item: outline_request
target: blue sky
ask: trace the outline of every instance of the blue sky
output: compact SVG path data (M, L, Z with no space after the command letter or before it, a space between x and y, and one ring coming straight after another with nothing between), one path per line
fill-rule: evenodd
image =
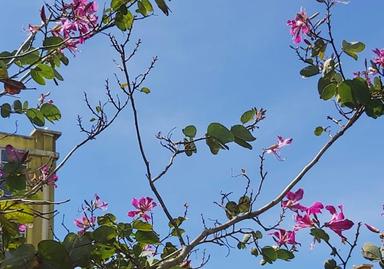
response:
M170 3L173 13L168 17L158 15L137 25L135 38L142 37L143 44L131 67L132 73L139 73L147 66L153 56L159 56L159 62L146 84L153 92L149 95L137 97L145 146L152 164L158 172L167 162L169 156L154 138L158 131L167 132L176 127L175 137L181 134L181 129L189 124L196 124L201 135L209 123L218 121L229 125L237 123L241 113L253 106L267 108L267 118L256 133L257 138L253 152L233 146L230 151L214 156L210 155L206 146L202 144L197 155L192 158L180 157L167 177L159 181L159 188L174 215L182 215L185 201L189 204L190 219L186 226L192 238L201 230L200 215L224 220L225 216L212 202L218 200L220 191L241 193L239 178L231 177L244 167L257 185L258 155L262 148L273 144L277 135L294 137L294 144L283 151L287 161L279 162L269 155L266 164L269 174L262 197L256 207L275 196L317 151L328 138L313 136L313 127L330 124L324 119L335 112L331 102L325 103L318 98L316 79L302 79L298 73L302 66L289 48L291 41L285 22L302 6L311 14L321 6L315 1L249 1L179 1L175 0ZM59 173L60 181L55 195L58 201L70 198L70 202L57 208L64 215L67 225L73 229L72 220L79 216L80 203L97 193L110 204L110 211L116 214L122 221L126 220L131 198L151 194L146 182L142 163L134 137L131 114L126 110L110 129L80 150ZM380 133L384 130L381 119L373 120L365 117L330 150L318 166L310 172L300 184L306 191L305 201L309 203L319 200L325 203L344 204L346 216L356 221L364 220L378 226L382 223L381 210L383 180L380 165L384 143ZM112 59L117 59L106 37L100 36L84 44L68 66L61 70L65 80L58 88L53 85L38 88L39 92L53 91L51 96L62 111L63 119L49 128L64 133L58 142L58 149L62 157L83 138L76 125L76 114L86 117L87 113L83 100L84 90L95 103L103 98L105 78L113 79L113 73L117 72ZM372 56L371 48L384 47L384 29L380 27L384 2L374 0L364 1L352 0L349 5L339 5L334 12L337 40L340 44L342 39L364 41L368 47L362 58ZM42 1L13 1L3 5L0 20L1 50L12 50L25 39L27 24L38 22L38 14ZM207 246L212 258L206 268L256 267L260 261L244 251L233 250L229 257L225 257L227 251L214 246ZM295 261L288 263L278 263L272 267L294 268L313 265L321 267L321 262L328 258L329 251L321 246L309 251L310 242L305 231L298 235L302 245ZM356 70L363 69L363 63L345 57L343 61L349 76ZM20 132L28 134L32 127L19 118ZM1 123L5 131L11 131L15 118ZM61 236L65 233L60 226L61 216L56 221L57 234ZM361 242L375 239L364 230ZM276 212L262 216L267 222L276 218ZM157 207L155 221L164 217ZM363 262L357 251L353 263ZM34 103L37 95L28 93Z

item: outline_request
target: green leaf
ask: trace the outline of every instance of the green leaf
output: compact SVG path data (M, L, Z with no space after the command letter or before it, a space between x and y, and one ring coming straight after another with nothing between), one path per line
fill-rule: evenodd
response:
M188 139L184 139L185 145L184 143L185 154L189 157L193 155L193 153L197 153L197 148L194 142L189 142Z
M68 65L69 64L69 60L63 53L60 58L60 60L64 65Z
M35 51L31 52L23 52L28 54L20 58L16 61L16 64L20 66L30 65L38 63L40 59L40 55L39 51Z
M375 119L383 115L384 113L384 105L381 101L377 100L371 100L366 106L365 111L368 116Z
M21 112L22 114L23 106L20 100L15 100L13 104L13 109L15 112L20 114Z
M153 12L153 8L151 3L147 0L139 0L138 3L138 10L143 16L147 16Z
M47 37L43 42L43 46L47 48L45 49L55 49L60 46L63 42L64 41L61 37L55 36L51 36L53 37Z
M53 68L51 66L44 64L39 64L35 69L35 71L37 71L39 75L47 79L51 79L55 78L55 74Z
M130 11L128 10L125 11L127 12L123 12L121 11L117 12L115 19L116 26L123 32L128 30L131 29L134 19L134 18Z
M182 131L185 136L191 138L191 139L195 137L197 132L197 130L195 126L193 125L189 125L182 130Z
M17 236L19 233L17 228L17 224L9 221L3 214L0 214L0 222L3 232L4 235L7 234L11 236Z
M64 79L60 73L55 69L53 69L55 78L61 81L64 81Z
M22 108L23 110L27 110L29 106L29 105L28 101L24 101Z
M110 258L115 254L116 250L116 249L114 246L102 244L100 243L98 244L96 244L92 251L92 256L96 256L101 260L106 260Z
M112 0L111 2L111 6L112 10L116 10L120 8L121 6L126 4L127 3L131 1L129 0Z
M6 103L2 104L2 105L0 109L0 112L2 117L5 118L9 117L12 111L11 105L7 103Z
M230 131L234 136L240 139L248 142L256 140L256 139L249 130L242 125L234 125L236 126L232 126Z
M230 142L232 142L234 141L234 137L232 133L226 127L219 123L211 123L208 127L207 131L207 135L216 139L222 144L224 145Z
M151 90L149 88L145 87L144 87L139 91L146 94L152 93L151 92Z
M237 216L240 212L238 205L233 201L231 201L227 203L225 207L226 211L226 214L229 219L231 219Z
M45 79L40 75L39 71L35 69L31 69L30 73L33 80L37 83L41 85L45 85L46 83L45 84Z
M252 233L254 239L257 240L264 238L263 237L262 233L260 232L262 231L256 231Z
M33 212L31 207L27 205L23 204L16 204L12 206L11 206L6 202L0 202L1 208L7 207L6 208L9 213L6 213L5 216L8 220L18 223L26 224L33 223L34 217L34 212ZM25 190L25 185L24 183L24 188L20 188ZM25 183L26 179L24 176L24 181Z
M316 136L321 136L324 131L324 128L320 126L319 126L315 128L314 133Z
M149 232L153 230L152 225L149 223L148 223L140 220L136 220L132 222L132 228L135 229L139 230L140 231L145 231Z
M365 105L366 104L370 101L371 97L367 82L364 79L360 78L356 78L352 80L346 80L345 82L351 87L352 93L353 96L355 101L359 104Z
M93 238L98 242L103 243L107 243L113 241L114 241L117 236L117 232L115 228L111 226L103 225L101 226L99 226L93 233Z
M251 121L255 118L256 114L256 109L252 109L250 110L249 110L243 113L240 119L240 121L244 124L245 124Z
M350 42L343 40L342 44L342 48L345 53L356 60L358 60L358 53L362 52L365 48L365 44L361 42Z
M222 149L227 149L229 148L224 145L222 145L217 139L208 136L207 138L206 136L206 144L209 146L211 153L215 155L218 154L219 150Z
M8 74L7 67L6 63L2 60L0 60L0 79L5 79L9 77ZM1 53L0 55L1 57Z
M324 269L335 269L337 268L337 264L335 260L334 259L330 259L326 261L324 265Z
M352 94L352 90L351 88L346 81L343 81L338 87L338 102L342 105L349 106L347 107L354 108L355 106L355 102Z
M247 148L251 150L253 149L252 145L243 140L238 138L239 137L235 137L234 142L239 145L245 148Z
M38 255L41 261L41 268L48 269L69 269L73 268L68 253L63 245L58 242L51 240L42 240L38 245Z
M66 249L69 254L71 261L74 266L75 267L79 266L80 267L87 267L87 266L90 262L90 260L91 252L93 248L91 240L86 236L80 236L74 233L69 233L65 238L63 242L63 245Z
M158 235L155 232L151 231L140 231L140 230L135 233L135 237L138 242L144 244L157 244L160 242L159 239Z
M336 95L337 89L337 84L333 83L331 83L329 84L323 88L321 93L320 94L320 98L324 100L328 100L332 98Z
M178 217L173 219L173 221L178 228L186 219L186 218L180 216ZM174 227L172 223L170 222L169 221L168 225L170 228Z
M167 257L170 258L169 255L171 255L175 253L176 254L177 249L175 245L174 245L170 242L166 242L165 246L164 247L162 255L161 253L161 258L163 259Z
M363 257L367 259L372 261L375 260L380 260L382 259L382 255L379 247L371 243L365 243L362 248L362 253Z
M162 11L164 14L168 16L169 14L169 9L167 5L164 0L155 0L155 1L157 5Z
M319 70L317 66L311 65L308 66L304 68L300 71L301 76L305 77L309 77L314 76L318 74L319 74Z
M254 247L253 247L250 252L251 252L251 255L256 256L260 255L259 254L258 249Z
M251 199L247 196L242 196L239 200L238 204L238 208L240 213L246 213L250 211L251 203Z
M103 216L101 216L97 217L97 221L98 225L114 225L116 220L116 217L112 214L110 213L108 213Z
M261 253L265 262L272 264L278 258L276 250L272 247L271 246L267 246L267 247L262 248L262 253Z
M124 223L120 223L117 225L119 237L122 237L129 238L132 233L132 226L130 224Z
M43 113L38 110L34 108L31 108L27 110L26 114L29 120L34 124L40 127L44 126L45 125L45 121Z
M59 109L54 105L50 103L45 103L40 107L40 111L45 118L49 121L52 122L57 121L61 119L61 114Z
M279 249L276 251L277 257L277 258L283 260L288 261L294 258L295 257L293 253L292 252L285 249Z
M322 60L324 59L324 55L327 47L327 43L326 43L321 39L317 39L314 44L313 48L312 49L312 57L316 57L317 56Z
M310 231L310 233L314 238L316 241L321 242L321 240L323 240L327 242L330 240L328 239L330 239L328 234L322 229L316 228L312 228Z
M22 191L26 189L26 178L25 174L21 173L15 173L7 175L6 179L6 183L12 192L17 191Z
M34 246L29 244L24 244L26 245L22 245L16 249L5 254L5 258L1 263L1 268L14 269L27 268L25 269L33 268L33 264L37 263L36 262L35 251Z

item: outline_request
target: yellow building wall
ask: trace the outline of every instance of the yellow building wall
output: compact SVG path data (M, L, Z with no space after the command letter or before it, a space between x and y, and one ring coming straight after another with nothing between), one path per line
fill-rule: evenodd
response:
M39 168L43 165L47 163L55 165L56 160L58 159L58 155L56 152L56 140L60 137L61 133L59 132L42 129L36 129L28 136L9 134L0 132L0 148L5 148L6 145L10 144L16 149L29 152L29 160L27 169L32 173L38 173ZM41 240L52 239L53 237L53 214L48 214L44 216L50 219L46 219L35 216L33 224L27 231L27 242L36 246ZM54 187L50 186L44 186L43 190L37 194L37 199L40 199L54 202ZM47 213L54 212L54 205L42 205L32 207L39 212Z

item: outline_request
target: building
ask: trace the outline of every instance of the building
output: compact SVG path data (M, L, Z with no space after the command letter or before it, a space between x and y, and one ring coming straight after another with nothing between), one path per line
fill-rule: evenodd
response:
M56 151L56 140L61 136L60 132L43 129L36 129L28 136L4 133L0 132L0 140L1 162L6 161L4 158L4 148L9 144L18 150L23 151L28 151L29 153L28 171L38 171L41 166L49 162L53 163L54 166L59 154ZM33 225L28 226L27 235L27 242L36 246L41 240L52 239L53 237L53 217L49 220L47 219L36 217L33 222ZM54 187L50 186L44 186L43 190L37 194L39 199L51 201L54 201ZM52 204L51 205L34 206L34 209L44 213L53 212L54 208Z

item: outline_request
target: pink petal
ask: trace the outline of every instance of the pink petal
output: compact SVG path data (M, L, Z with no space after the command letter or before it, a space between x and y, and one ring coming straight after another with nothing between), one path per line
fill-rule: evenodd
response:
M371 225L365 223L365 225L368 229L369 230L372 232L376 233L380 233L380 230L377 228Z

